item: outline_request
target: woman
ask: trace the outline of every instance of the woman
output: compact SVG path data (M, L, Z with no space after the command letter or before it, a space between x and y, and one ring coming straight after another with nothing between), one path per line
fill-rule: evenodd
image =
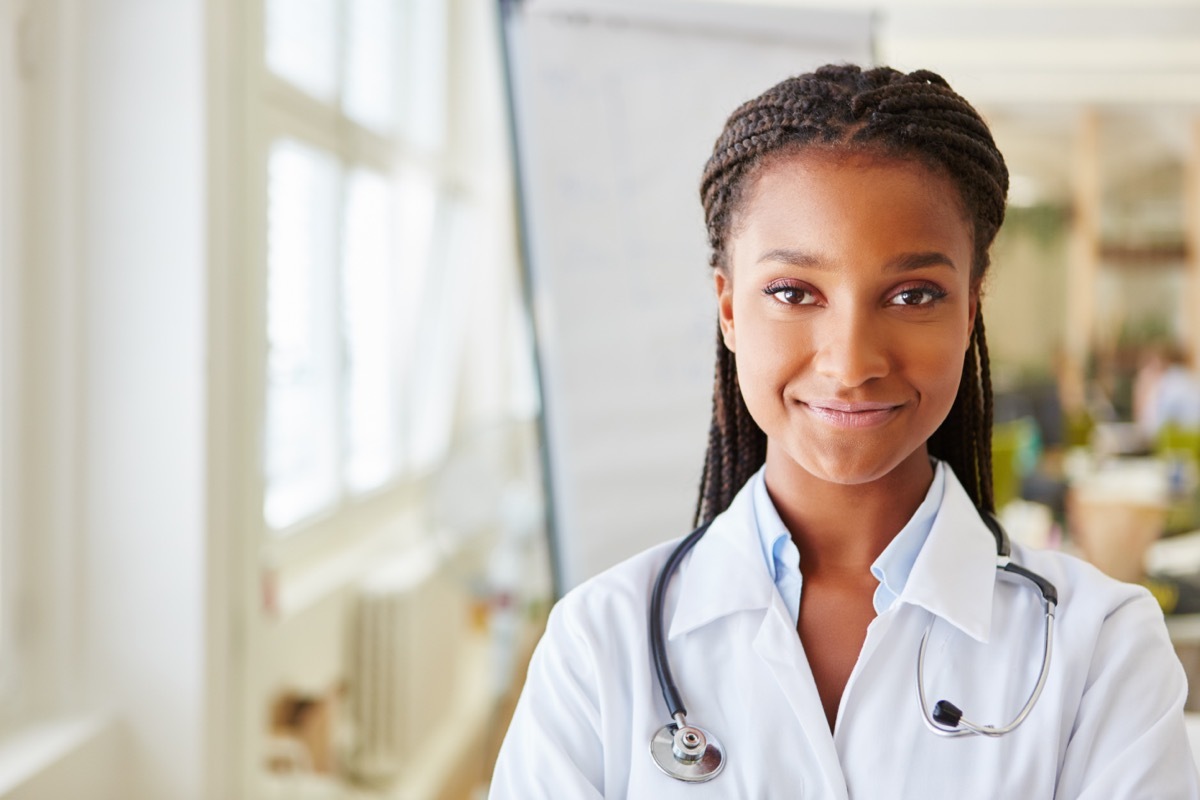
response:
M1005 164L980 116L936 74L836 66L785 81L733 112L701 180L719 320L713 417L697 516L708 528L663 581L662 635L687 716L672 722L656 673L650 640L652 590L677 542L656 547L587 582L557 604L535 656L492 783L493 798L673 798L1200 797L1181 712L1187 686L1154 600L1141 588L1116 582L1070 556L1013 547L1011 566L983 513L992 511L990 463L991 391L981 303L989 247L1003 219L1008 179ZM1044 689L1018 727L1003 735L943 736L972 724L1010 726L1044 677ZM1058 589L1052 658L1044 660L1046 612L1055 608L1036 582L1043 578ZM707 777L701 784L675 780L671 772Z

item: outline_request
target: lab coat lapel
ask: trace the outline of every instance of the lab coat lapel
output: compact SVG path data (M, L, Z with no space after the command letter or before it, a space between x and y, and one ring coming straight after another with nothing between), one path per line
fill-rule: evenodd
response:
M825 713L800 640L781 598L776 595L775 601L767 611L754 641L754 651L766 663L799 723L814 756L825 784L825 796L842 800L847 798L847 788L832 734L828 729Z
M673 640L702 626L737 612L765 608L777 593L764 564L753 515L752 496L747 487L734 498L728 511L717 517L677 573L678 594L668 633L668 640Z
M809 744L826 787L821 796L845 800L847 793L832 735L828 729L822 705L796 630L766 568L754 514L752 493L749 483L735 498L728 511L717 518L680 570L678 597L667 638L673 640L712 622L740 611L759 610L765 612L753 642L753 649L776 681Z

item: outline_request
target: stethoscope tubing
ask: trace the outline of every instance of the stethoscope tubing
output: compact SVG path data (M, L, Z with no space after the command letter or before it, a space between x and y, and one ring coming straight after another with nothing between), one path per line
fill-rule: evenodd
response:
M672 552L657 576L652 592L649 616L649 631L650 647L656 675L671 719L679 719L680 715L686 716L683 700L673 677L666 651L666 637L663 630L665 597L670 580L682 560L702 537L711 525L711 520L689 534Z
M1056 604L1047 600L1045 616L1042 664L1039 676L1034 688L1021 710L1011 722L1003 726L992 726L974 722L965 717L959 717L954 728L938 722L930 709L925 693L924 668L925 654L933 623L932 619L926 628L920 643L917 662L917 681L918 699L926 726L937 735L945 737L957 737L975 735L998 737L1011 732L1024 722L1040 698L1049 674L1053 645L1053 632Z

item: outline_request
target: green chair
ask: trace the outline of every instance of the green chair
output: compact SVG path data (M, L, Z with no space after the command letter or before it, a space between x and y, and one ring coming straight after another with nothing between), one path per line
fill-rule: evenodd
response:
M1193 473L1200 470L1200 428L1187 428L1173 424L1167 424L1161 429L1155 438L1154 447L1155 455L1167 461L1191 461ZM1200 496L1194 490L1190 496L1175 496L1168 512L1166 527L1168 534L1184 532L1196 529L1200 524Z
M994 425L992 437L992 453L993 491L996 510L1000 510L1009 502L1019 497L1022 478L1035 468L1040 452L1040 438L1036 423L1031 417L1022 417L1015 420Z
M1200 428L1186 428L1171 423L1163 427L1157 435L1155 442L1155 454L1164 457L1188 457L1200 465Z

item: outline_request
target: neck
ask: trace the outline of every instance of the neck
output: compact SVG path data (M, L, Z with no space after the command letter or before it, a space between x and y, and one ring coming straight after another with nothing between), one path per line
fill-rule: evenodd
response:
M782 452L768 444L765 476L768 493L800 552L802 572L807 575L828 574L863 575L895 536L911 518L926 496L933 477L933 470L925 448L921 448L886 475L866 483L849 485L829 482L807 472Z

